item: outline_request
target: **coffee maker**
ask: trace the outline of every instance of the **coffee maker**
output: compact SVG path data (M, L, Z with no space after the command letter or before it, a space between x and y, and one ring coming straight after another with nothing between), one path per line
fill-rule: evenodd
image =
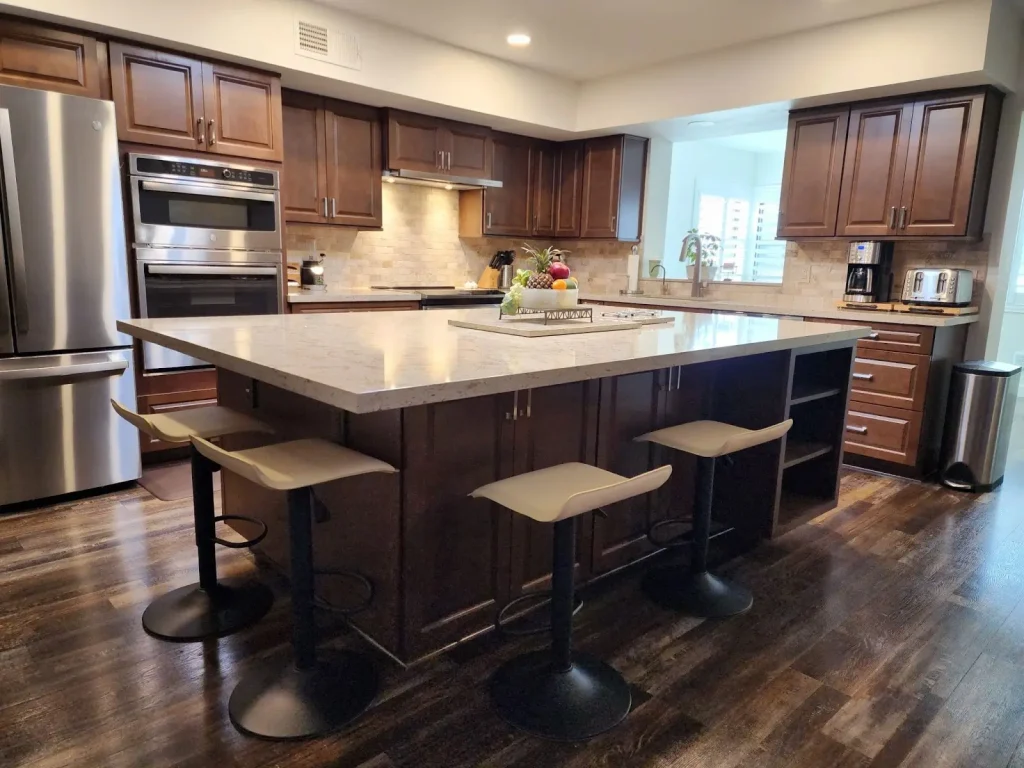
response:
M866 304L888 302L890 299L892 280L891 270L894 242L859 241L849 243L847 276L845 290L843 298L845 302Z

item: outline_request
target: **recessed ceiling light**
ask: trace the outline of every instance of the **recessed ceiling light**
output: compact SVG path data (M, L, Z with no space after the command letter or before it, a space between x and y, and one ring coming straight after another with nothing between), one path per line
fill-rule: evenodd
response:
M688 122L688 126L693 127L710 127L715 125L715 122L710 120L696 120Z
M531 38L528 34L520 33L515 33L507 35L507 44L520 47L529 45L531 42Z

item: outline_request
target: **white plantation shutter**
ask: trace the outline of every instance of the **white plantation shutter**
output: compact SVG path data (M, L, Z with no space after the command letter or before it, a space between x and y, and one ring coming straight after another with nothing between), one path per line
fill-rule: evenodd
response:
M741 198L727 197L701 193L699 197L698 214L698 232L713 235L721 240L717 261L720 268L719 279L737 279L743 272L747 254L750 217L750 201Z
M785 241L776 239L781 188L778 184L756 190L760 193L756 198L754 220L754 249L749 275L746 279L755 282L782 282L786 245Z

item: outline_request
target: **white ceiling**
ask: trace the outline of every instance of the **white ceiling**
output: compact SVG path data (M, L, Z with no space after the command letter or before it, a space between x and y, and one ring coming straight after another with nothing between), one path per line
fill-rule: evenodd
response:
M905 8L930 4L936 0L318 0L323 3L444 42L577 80L593 79L720 48ZM527 32L534 40L528 48L509 47L504 38L511 32Z
M769 153L784 154L787 134L786 128L767 131L707 139L706 142L719 146L755 153Z

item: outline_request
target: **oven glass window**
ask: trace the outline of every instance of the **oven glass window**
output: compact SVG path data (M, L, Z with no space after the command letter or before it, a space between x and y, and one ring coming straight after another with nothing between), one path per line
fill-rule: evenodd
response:
M146 314L149 318L278 314L278 285L276 277L272 275L239 276L221 275L175 275L155 274L147 272L145 280Z
M139 216L143 224L152 225L240 231L271 232L276 231L275 203L272 201L210 196L200 194L145 190L142 181L136 180L139 185Z

